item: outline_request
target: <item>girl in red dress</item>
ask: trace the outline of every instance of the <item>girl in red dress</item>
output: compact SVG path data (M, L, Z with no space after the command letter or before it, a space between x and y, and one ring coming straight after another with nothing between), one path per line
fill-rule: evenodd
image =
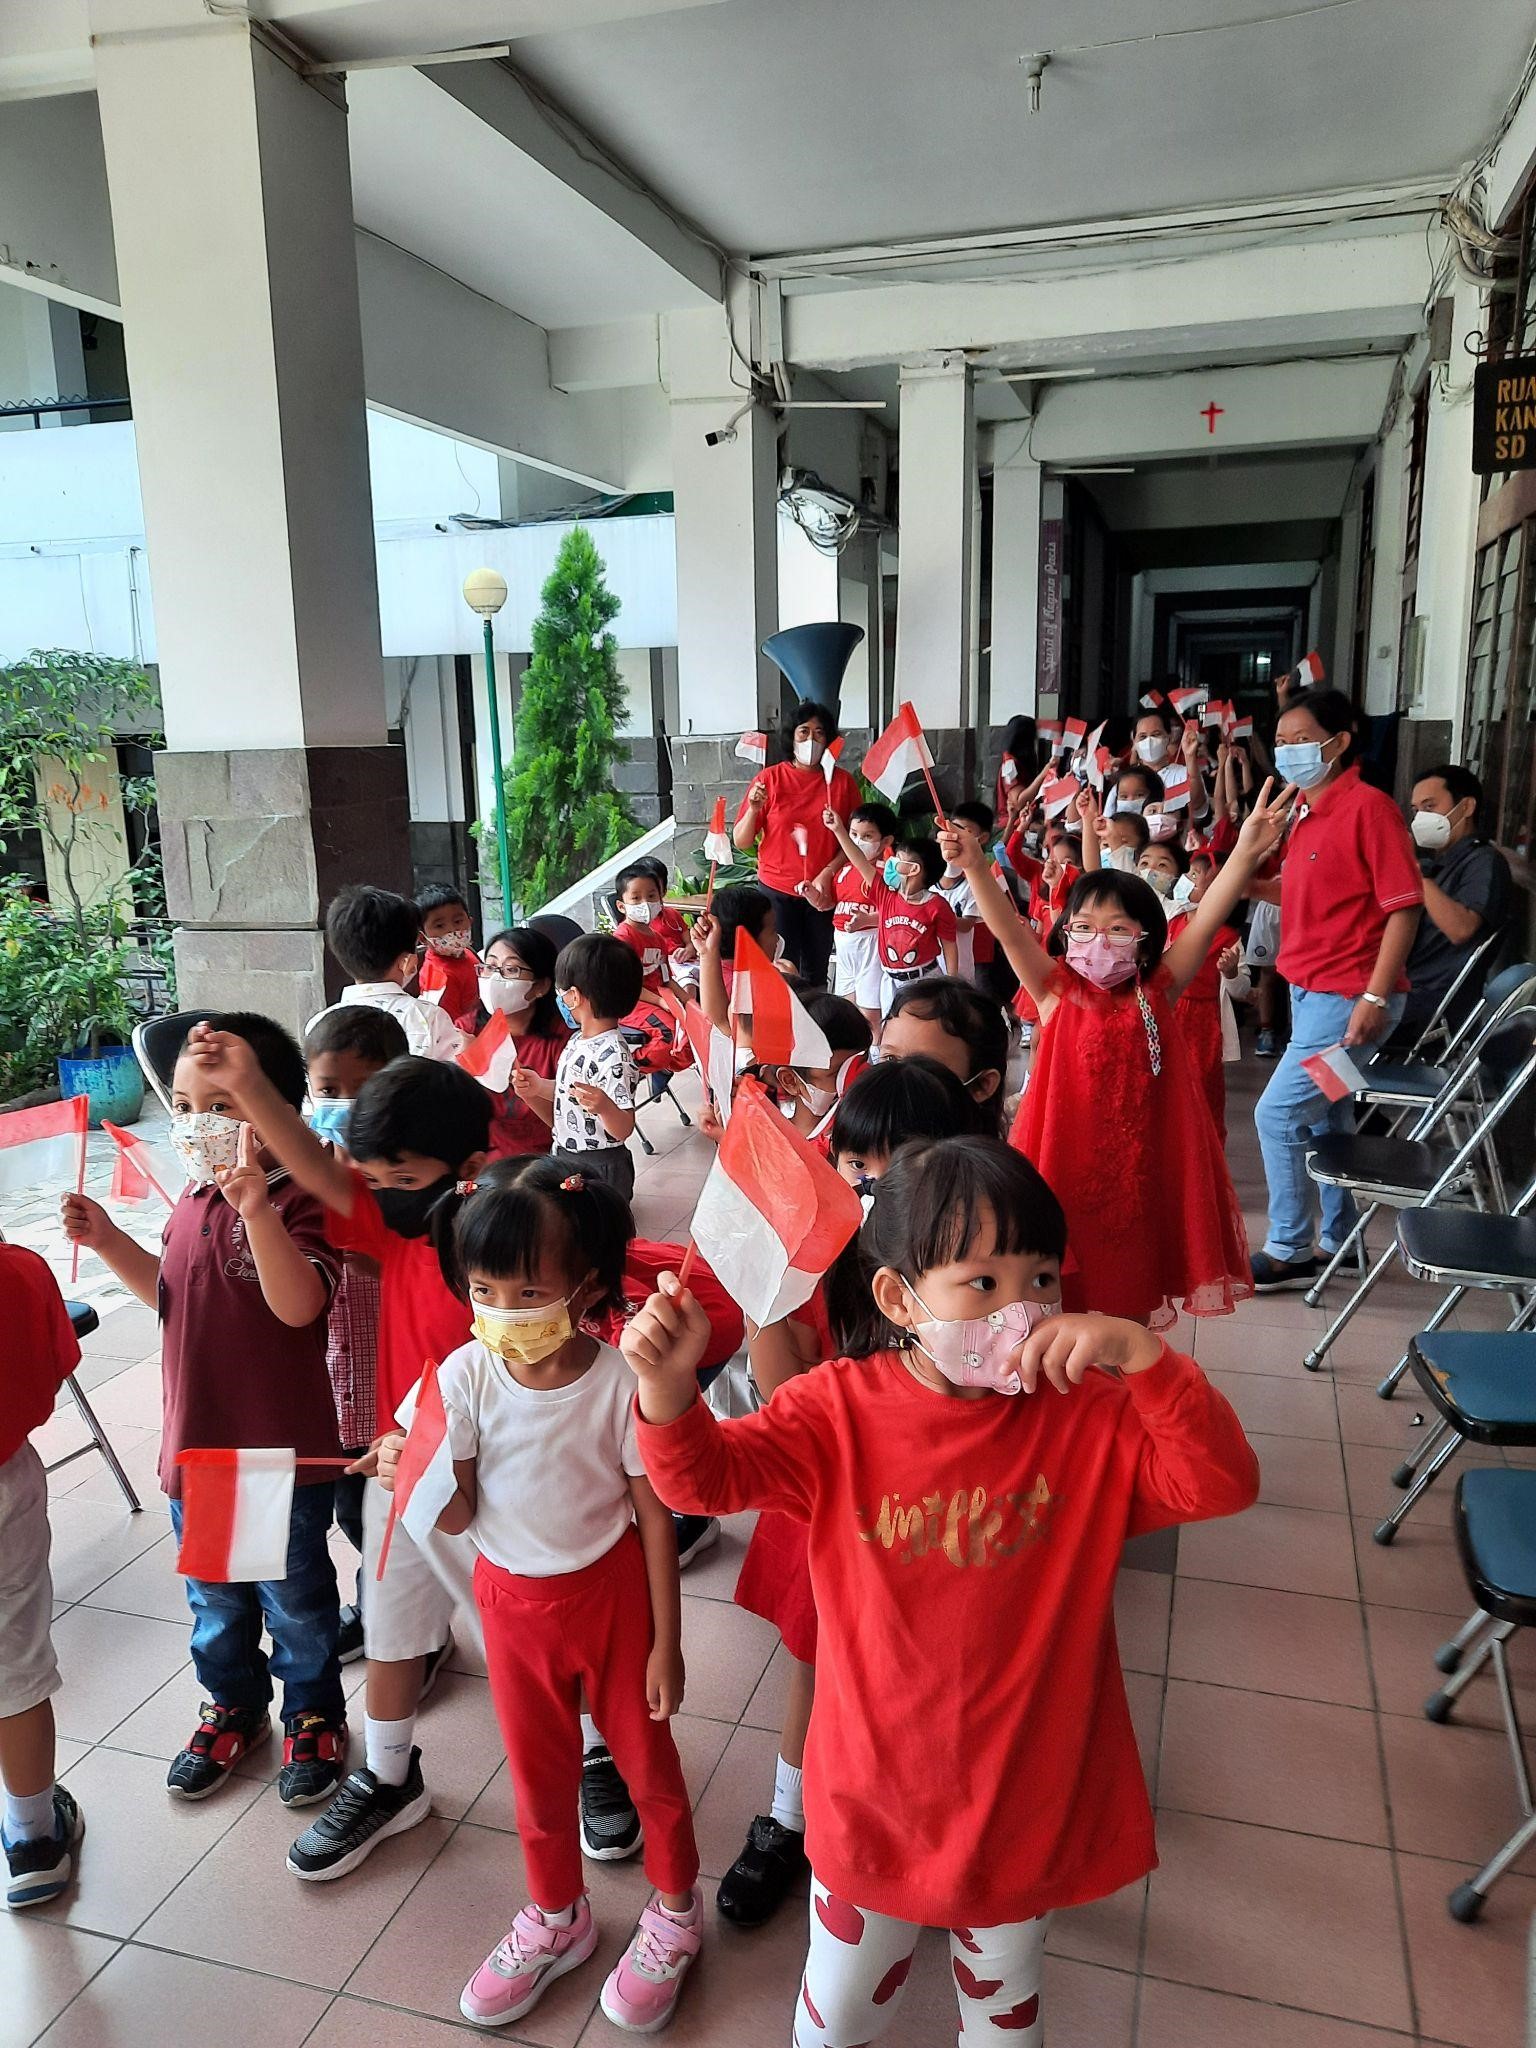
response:
M1195 1068L1172 1012L1249 877L1277 841L1289 811L1289 790L1272 803L1267 786L1232 857L1165 958L1166 922L1158 896L1140 877L1112 870L1085 874L1074 887L1044 948L960 835L946 835L945 855L968 865L977 900L1043 1020L1032 1070L1011 1137L1053 1186L1066 1212L1076 1269L1067 1279L1065 1301L1161 1328L1174 1321L1176 1297L1190 1314L1228 1313L1251 1291L1248 1250L1238 1203Z
M487 944L480 980L481 1007L487 1014L504 1011L516 1050L516 1064L508 1091L495 1096L489 1146L494 1157L507 1157L546 1153L550 1150L555 1069L570 1033L559 1014L553 986L557 948L545 934L533 927L517 927L501 932Z
M1240 936L1230 925L1223 925L1212 938L1199 969L1177 1002L1176 1013L1224 1148L1226 1139L1224 1061L1237 1056L1236 1023L1230 1007L1233 993L1246 993L1246 971L1242 968ZM1168 905L1168 941L1171 946L1187 926L1214 873L1212 863L1203 862L1198 883L1191 874L1189 857L1177 841L1166 841L1145 848L1138 863L1138 872Z

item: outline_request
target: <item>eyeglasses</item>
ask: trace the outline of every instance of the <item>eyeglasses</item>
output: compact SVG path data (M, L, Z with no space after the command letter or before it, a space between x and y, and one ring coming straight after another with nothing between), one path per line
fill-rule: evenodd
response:
M1078 920L1068 925L1066 929L1068 939L1087 941L1100 936L1116 940L1136 942L1145 936L1143 929L1118 923L1103 930L1089 922Z
M504 969L488 961L483 963L480 971L483 977L487 978L509 980L531 980L535 978L527 968L520 966Z

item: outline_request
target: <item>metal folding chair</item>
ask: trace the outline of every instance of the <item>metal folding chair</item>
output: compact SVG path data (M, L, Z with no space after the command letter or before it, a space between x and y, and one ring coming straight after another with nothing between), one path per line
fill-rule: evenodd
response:
M1469 1290L1508 1292L1514 1317L1509 1327L1519 1328L1536 1283L1536 1192L1535 1177L1524 1188L1507 1214L1470 1212L1449 1208L1407 1210L1397 1217L1397 1239L1404 1269L1411 1277L1446 1286L1449 1290L1419 1334L1430 1334L1439 1329ZM1390 1399L1409 1366L1407 1351L1377 1387L1379 1397Z
M1406 1055L1408 1059L1425 1058L1434 1041L1443 1040L1442 1053L1452 1052L1481 1006L1475 1004L1454 1030L1448 1021L1449 1014L1459 995L1505 938L1505 928L1500 926L1489 930L1470 952ZM1489 991L1485 990L1483 1002L1487 1002Z
M1408 1489L1372 1532L1375 1542L1390 1546L1402 1525L1432 1483L1467 1441L1498 1448L1536 1448L1536 1335L1518 1327L1529 1318L1522 1313L1515 1328L1505 1333L1455 1332L1422 1333L1409 1343L1410 1366L1438 1420L1410 1461L1393 1472L1394 1482Z
M130 1512L142 1512L142 1504L103 1427L100 1423L75 1374L71 1373L64 1383L90 1433L90 1441L48 1464L44 1470L50 1474L87 1455L100 1453L122 1492ZM99 1315L90 1304L69 1301L66 1305L77 1337L89 1335L99 1327Z

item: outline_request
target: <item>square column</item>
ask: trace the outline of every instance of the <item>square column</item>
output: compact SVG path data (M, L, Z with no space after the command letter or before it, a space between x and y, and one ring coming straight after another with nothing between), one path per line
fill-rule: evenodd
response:
M1406 474L1413 408L1406 396L1398 408L1399 416L1390 433L1379 443L1375 472L1374 525L1374 563L1363 706L1368 715L1390 714L1396 707L1403 596L1402 589L1406 536Z
M930 366L903 366L900 387L899 502L899 573L896 648L896 695L911 701L926 727L968 729L975 724L979 612L979 482L976 459L974 397L970 367L963 355L953 354Z
M992 498L990 720L1001 725L1014 715L1035 715L1038 701L1038 647L1042 482L1040 465L1021 453L994 469Z
M1454 291L1454 316L1448 361L1431 373L1418 576L1418 609L1428 620L1424 652L1422 701L1413 708L1414 721L1433 720L1439 725L1432 746L1442 758L1458 759L1467 674L1480 485L1471 463L1472 413L1469 392L1476 360L1463 344L1480 330L1483 316L1478 288L1458 279Z

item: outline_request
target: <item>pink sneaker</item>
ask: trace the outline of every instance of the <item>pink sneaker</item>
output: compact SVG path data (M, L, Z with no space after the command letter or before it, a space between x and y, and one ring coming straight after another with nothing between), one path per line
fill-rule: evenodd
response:
M480 1966L461 1993L460 2010L464 2017L481 2027L503 2025L521 2017L533 2007L554 1980L576 1969L592 1955L597 1941L597 1931L586 1896L578 1903L571 1926L550 1925L532 1903L521 1909L505 1939Z
M661 2031L672 2019L685 1975L700 1951L703 1919L700 1894L695 1890L686 1920L663 1911L655 1898L642 1914L632 1944L604 1984L600 1998L600 2010L613 2025L633 2033L647 2034Z

